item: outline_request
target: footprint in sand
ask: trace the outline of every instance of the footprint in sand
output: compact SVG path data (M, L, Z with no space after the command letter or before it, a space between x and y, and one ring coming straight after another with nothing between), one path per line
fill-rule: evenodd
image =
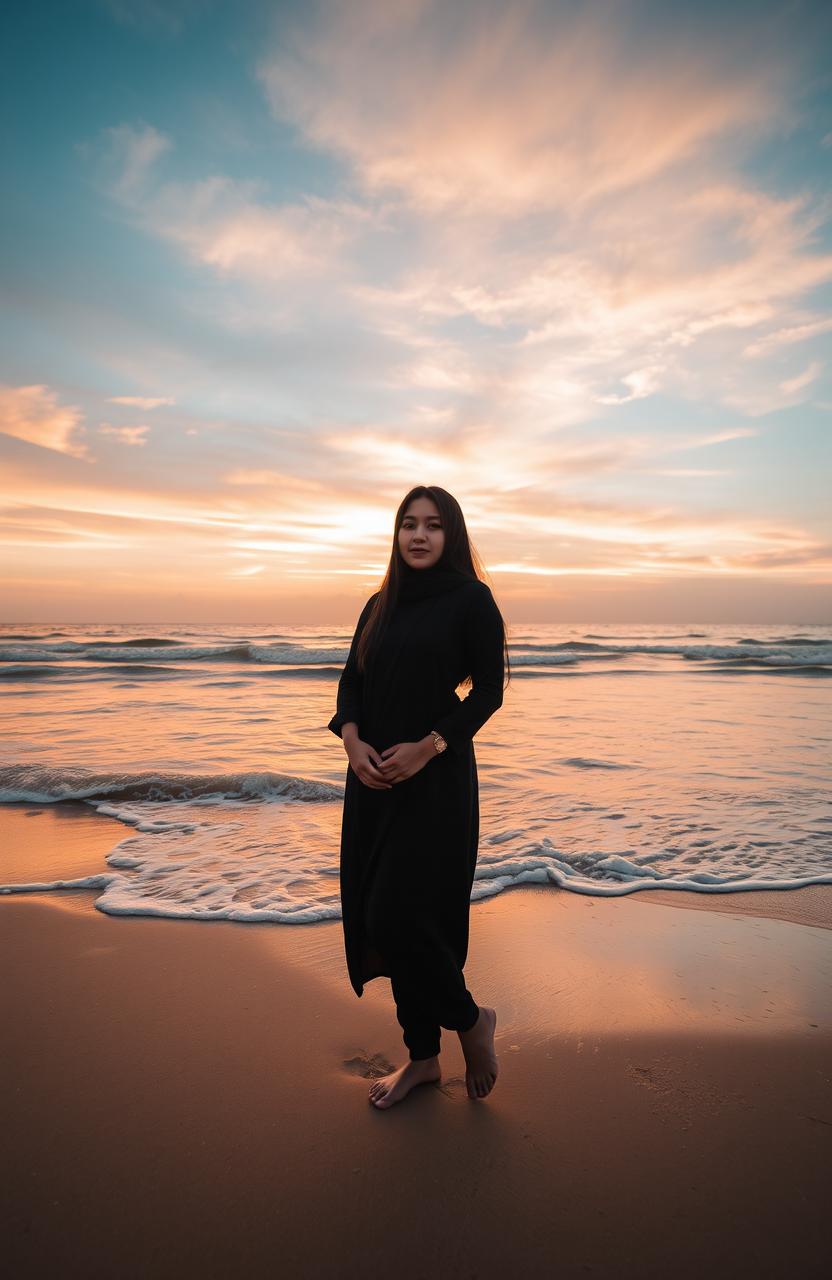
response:
M467 1100L467 1090L464 1076L458 1077L444 1077L436 1086L444 1095L454 1101L463 1100Z
M343 1061L344 1068L349 1072L367 1079L379 1078L390 1073L395 1070L395 1066L382 1054L378 1053L369 1056L364 1054Z

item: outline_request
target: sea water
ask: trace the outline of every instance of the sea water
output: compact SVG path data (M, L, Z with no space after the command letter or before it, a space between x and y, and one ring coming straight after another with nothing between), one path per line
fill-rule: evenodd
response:
M596 896L679 888L707 894L832 882L832 628L820 625L510 625L512 677L503 705L474 738L480 784L481 839L472 901L530 882ZM338 851L346 759L341 741L326 728L353 628L105 625L6 626L0 626L0 802L51 805L81 801L122 824L125 832L96 876L9 883L0 851L0 893L93 887L98 908L108 913L294 924L339 917Z

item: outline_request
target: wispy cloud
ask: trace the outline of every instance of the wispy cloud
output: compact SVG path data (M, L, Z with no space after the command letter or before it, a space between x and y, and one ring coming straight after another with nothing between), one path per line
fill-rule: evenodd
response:
M86 433L81 412L77 407L60 404L57 394L44 385L20 386L0 385L0 432L28 442L41 448L57 451L84 460L89 456L88 446L81 437Z
M795 377L783 381L780 385L780 390L786 395L791 396L802 390L816 380L822 371L822 364L818 361L814 361Z
M122 443L129 446L142 446L147 443L150 427L146 425L130 426L117 426L104 422L99 425L97 434L112 436Z
M643 398L654 393L660 387L660 376L663 371L662 365L634 371L625 375L620 381L629 389L626 394L599 396L598 401L603 404L621 404Z
M132 407L138 407L147 410L151 410L161 406L176 404L172 397L155 397L129 396L115 396L113 397L108 397L109 402Z
M722 30L719 43L687 31L684 43L665 42L659 59L652 41L635 31L629 5L505 4L458 0L452 13L436 0L406 0L380 7L371 0L309 4L302 19L287 31L282 23L275 49L264 56L258 72L276 115L294 121L313 142L346 156L369 191L396 191L425 209L516 213L566 206L573 210L592 201L628 189L696 156L705 144L727 132L756 125L784 112L782 55L762 41L755 50L745 29ZM746 58L736 59L743 39Z
M257 179L239 180L218 173L189 183L161 175L157 161L175 149L174 140L143 121L139 125L123 124L105 130L97 154L97 179L103 190L119 202L135 226L181 245L193 259L219 271L255 280L278 280L295 275L322 277L336 270L342 247L355 237L373 213L358 203L305 195L300 201L275 204L262 200L263 182Z
M215 0L95 0L115 21L126 26L170 37L177 37L190 21L210 12Z
M832 317L816 317L809 320L771 331L755 343L749 344L742 353L747 357L754 358L766 356L780 347L807 341L832 331Z

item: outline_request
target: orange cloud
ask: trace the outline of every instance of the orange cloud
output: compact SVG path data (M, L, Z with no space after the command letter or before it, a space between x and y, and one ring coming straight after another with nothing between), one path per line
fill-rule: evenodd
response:
M0 431L43 448L57 451L82 459L88 459L87 445L74 437L86 430L82 425L83 417L78 407L59 405L57 395L44 385L20 386L0 385Z

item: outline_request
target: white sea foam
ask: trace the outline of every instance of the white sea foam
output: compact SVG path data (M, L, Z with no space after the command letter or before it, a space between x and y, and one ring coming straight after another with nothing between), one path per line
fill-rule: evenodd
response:
M105 859L112 872L69 879L0 885L1 894L84 888L101 891L94 905L107 914L302 924L340 917L335 829L330 805L305 806L293 800L251 801L207 794L188 800L119 802L89 801L97 811L133 828L135 833L120 841ZM549 836L530 843L523 828L495 832L482 842L471 898L473 903L524 884L550 884L569 891L596 896L617 896L656 888L725 893L738 889L796 888L808 884L832 883L832 872L807 862L784 875L775 855L752 871L748 852L724 849L720 870L691 871L688 858L636 850L575 852L555 845Z

